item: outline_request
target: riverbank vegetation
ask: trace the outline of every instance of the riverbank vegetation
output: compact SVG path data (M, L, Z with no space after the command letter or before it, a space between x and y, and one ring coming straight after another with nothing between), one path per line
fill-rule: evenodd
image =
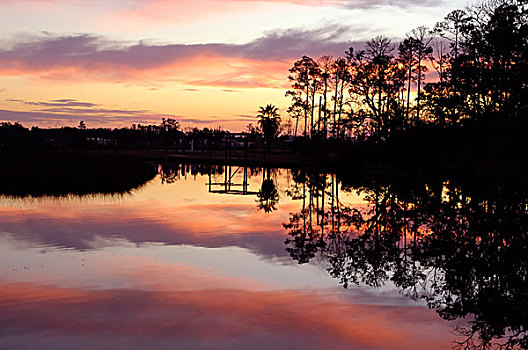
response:
M111 154L95 154L72 152L62 152L60 153L44 153L28 155L22 157L18 154L1 154L3 165L0 169L0 195L15 197L36 197L45 196L62 197L74 195L80 196L93 195L122 195L130 192L140 187L153 178L158 173L155 166L135 157Z

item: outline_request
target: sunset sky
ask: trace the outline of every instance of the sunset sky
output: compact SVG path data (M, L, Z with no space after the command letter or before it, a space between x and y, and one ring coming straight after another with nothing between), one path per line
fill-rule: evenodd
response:
M305 54L316 57L326 54L340 57L349 46L357 46L376 35L383 34L397 41L414 28L421 25L432 26L452 10L468 6L467 2L456 0L200 0L0 0L0 121L17 121L26 126L38 125L44 127L76 125L83 119L89 127L110 127L129 126L133 123L158 123L163 116L179 119L183 126L214 127L220 126L235 131L243 130L247 124L254 121L259 106L272 103L283 109L289 104L284 94L288 86L288 71L293 61Z

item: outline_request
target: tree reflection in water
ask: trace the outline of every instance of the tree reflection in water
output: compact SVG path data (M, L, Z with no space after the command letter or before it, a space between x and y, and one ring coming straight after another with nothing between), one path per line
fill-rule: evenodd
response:
M279 193L274 181L271 176L271 169L267 169L263 171L263 178L260 190L258 191L257 196L258 209L262 210L266 213L270 213L277 209L277 205L279 201Z
M456 329L460 336L460 347L466 349L483 349L494 348L505 349L528 348L528 227L527 194L520 188L504 182L486 186L480 183L465 184L437 179L428 182L394 181L350 187L339 182L334 175L312 174L299 171L294 174L295 184L289 192L290 196L302 200L302 210L290 215L289 222L284 225L290 237L286 241L286 251L302 265L317 256L328 264L328 272L345 287L352 283L378 287L391 280L407 297L423 300L443 318L449 320L464 318L469 320L467 328ZM339 199L340 184L346 192L354 190L364 195L370 205L365 209L344 205Z

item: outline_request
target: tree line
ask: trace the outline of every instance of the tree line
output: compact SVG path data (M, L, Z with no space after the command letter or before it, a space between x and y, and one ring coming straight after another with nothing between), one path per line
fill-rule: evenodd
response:
M294 135L312 138L326 138L363 140L367 139L386 140L396 133L420 126L435 126L444 127L492 118L517 118L526 116L528 92L528 31L526 2L521 0L490 0L466 9L453 11L433 28L422 26L413 30L400 42L396 44L383 35L369 40L363 49L349 48L342 57L323 56L317 59L305 56L295 62L290 70L291 88L285 94L291 98L291 104L287 110L294 123Z
M174 150L203 149L207 150L211 141L222 145L221 139L229 132L220 128L213 129L205 127L201 129L196 127L183 130L178 121L172 118L162 118L160 124L133 124L129 127L117 128L88 128L84 121L80 121L78 127L40 128L36 126L28 128L17 122L0 122L0 151L47 150L96 149L170 149Z

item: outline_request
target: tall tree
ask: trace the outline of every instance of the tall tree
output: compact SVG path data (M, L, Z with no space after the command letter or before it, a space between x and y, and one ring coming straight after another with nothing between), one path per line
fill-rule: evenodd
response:
M322 111L323 117L322 124L323 122L323 136L326 140L327 136L328 113L327 102L327 97L329 88L329 84L335 60L332 56L325 55L319 58L318 63L320 70L321 83L323 87L323 105L319 107Z
M290 96L292 99L292 107L291 111L295 113L302 109L304 116L304 125L303 136L308 136L308 120L309 114L313 118L314 101L315 89L314 91L315 80L314 76L317 72L316 68L317 64L313 59L307 56L303 56L300 60L296 61L290 71L289 79L291 83L291 89L286 92L286 96Z
M332 134L334 138L335 138L341 135L340 129L341 123L341 116L343 112L344 92L350 78L349 66L347 60L343 58L337 58L334 62L331 77L330 79L332 87L334 90L333 103L333 123Z
M412 37L406 37L400 44L398 49L399 51L399 55L398 59L405 68L407 76L407 84L406 91L407 89L406 104L406 118L405 122L407 125L410 121L410 107L412 84L413 81L416 81L415 76L416 70L418 63L416 57L416 53L418 44L416 39Z
M322 83L321 75L321 71L320 67L318 63L314 61L309 71L309 75L311 79L311 107L310 134L312 138L315 134L316 130L315 129L315 115L314 117L316 102L316 95L319 91L321 87Z
M437 23L433 30L442 37L449 41L452 51L453 56L455 59L458 57L460 49L460 45L465 25L467 24L468 18L466 11L458 9L451 12L445 17L443 21Z
M417 88L416 111L416 121L420 121L421 97L421 91L422 83L425 78L425 73L427 72L427 68L424 64L427 59L429 59L433 51L433 50L430 44L433 39L432 33L428 28L424 26L420 26L412 31L410 37L414 39L415 48L414 52L416 60L416 76Z
M378 140L386 139L391 131L401 123L403 109L402 104L402 91L405 84L406 70L395 59L392 54L394 47L388 38L380 36L373 39L367 43L367 50L354 53L353 48L347 52L347 58L351 65L352 74L350 92L360 97L366 109L362 108L358 113L365 113L373 123L375 134Z

